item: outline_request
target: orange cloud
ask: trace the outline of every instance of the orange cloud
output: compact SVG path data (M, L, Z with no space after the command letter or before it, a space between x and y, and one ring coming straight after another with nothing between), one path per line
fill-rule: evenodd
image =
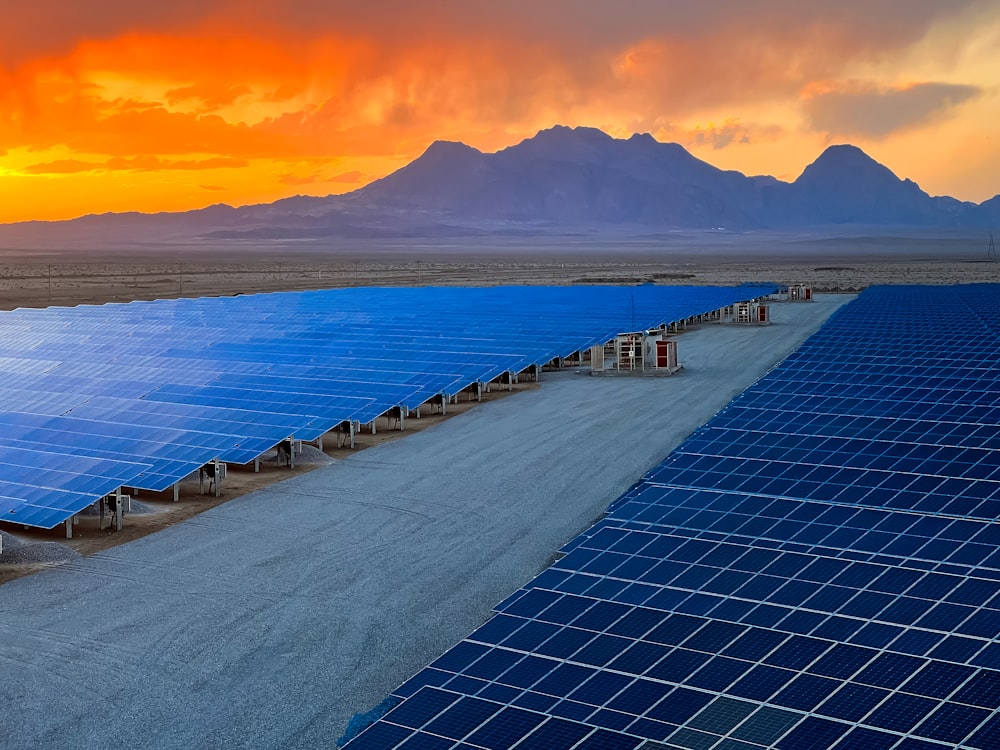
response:
M114 171L197 170L235 168L241 168L249 165L248 160L225 157L216 157L198 160L164 160L154 156L146 155L132 158L114 157L102 163L81 161L76 159L67 159L27 165L22 170L29 174L68 174L82 172L91 172L103 170Z
M24 172L30 174L69 174L83 172L95 171L104 168L104 165L98 163L82 161L77 159L63 159L43 163L31 164L22 168Z
M361 172L355 170L353 171L342 173L330 177L327 181L332 182L338 182L354 184L364 181L368 176Z
M165 91L164 98L169 105L177 105L187 102L197 102L199 110L210 112L222 107L234 104L239 98L252 94L250 87L245 85L234 85L220 88L208 83L200 83Z
M281 184L295 186L324 183L342 183L356 185L366 181L370 176L356 170L337 174L330 176L324 176L319 173L314 173L306 175L288 174L284 174L279 176L278 180Z

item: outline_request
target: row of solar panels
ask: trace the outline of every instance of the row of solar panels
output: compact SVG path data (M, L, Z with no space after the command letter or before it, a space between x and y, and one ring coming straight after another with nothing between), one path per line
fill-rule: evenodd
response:
M1000 478L994 456L1000 411L973 398L985 371L1000 386L1000 286L872 288L839 312L794 355L735 400L613 504L605 518L565 547L561 559L499 606L491 620L396 691L400 704L350 744L349 750L397 748L549 748L553 750L679 748L694 750L931 750L1000 747ZM950 384L925 387L926 367L904 365L928 346L944 360ZM880 358L900 363L900 391L885 392ZM837 365L859 377L846 389L840 387ZM967 348L971 348L969 390L963 388Z
M452 396L468 387L581 351L625 331L660 327L775 291L774 284L748 287L549 287L377 289L369 288L158 301L69 308L23 309L0 313L0 520L50 529L122 485L160 492L212 460L247 464L286 439L315 440L342 422L367 423L395 408L414 409L436 396Z

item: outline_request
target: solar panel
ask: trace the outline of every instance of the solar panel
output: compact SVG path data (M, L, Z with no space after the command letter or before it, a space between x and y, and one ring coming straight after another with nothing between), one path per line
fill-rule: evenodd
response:
M46 528L52 528L121 486L133 484L150 468L149 464L117 460L105 457L81 456L50 451L41 451L0 444L0 518L7 522Z
M19 506L44 506L45 479L19 475L16 463L0 464L0 487L6 512L19 512L18 523L51 527L121 485L162 490L213 458L245 464L286 439L315 440L343 422L369 423L394 409L416 409L433 398L454 396L472 384L489 382L608 341L620 332L651 329L685 320L776 291L773 283L735 287L523 287L390 289L364 288L17 310L0 313L0 423L6 427L0 450L23 450L75 458L60 464L61 498L56 507L37 514ZM91 481L93 471L117 459L122 465L120 485ZM80 478L71 482L72 466L79 466Z
M1000 371L1000 287L984 286L872 288L838 313L785 362L738 398L612 504L603 519L565 546L551 567L499 605L489 621L394 692L403 702L347 746L354 748L431 747L815 748L1000 748L1000 462L995 458L999 415L992 406ZM931 371L925 365L929 331L937 357Z

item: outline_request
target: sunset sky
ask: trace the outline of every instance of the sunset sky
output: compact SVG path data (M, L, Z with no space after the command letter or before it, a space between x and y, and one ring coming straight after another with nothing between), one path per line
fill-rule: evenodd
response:
M435 139L460 140L487 152L506 147L555 124L596 126L618 137L647 131L660 141L676 141L715 166L792 180L829 144L851 142L930 193L980 202L1000 192L1000 6L996 0L841 0L837 2L714 0L541 0L505 3L479 0L369 0L176 0L144 3L133 0L35 0L4 3L0 37L0 222L65 218L108 211L174 211L222 202L234 205L267 202L295 194L325 195L353 190L415 159Z

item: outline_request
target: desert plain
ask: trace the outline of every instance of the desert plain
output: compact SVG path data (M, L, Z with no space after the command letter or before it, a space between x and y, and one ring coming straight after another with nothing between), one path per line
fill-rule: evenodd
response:
M855 291L880 283L944 284L986 282L1000 280L1000 265L988 258L989 233L966 230L893 234L880 230L873 234L685 232L645 235L503 236L463 238L200 242L186 238L170 241L96 243L55 238L48 240L0 236L0 308L115 302L132 300L354 286L633 283L685 284L730 284L761 280L808 284L818 291Z

